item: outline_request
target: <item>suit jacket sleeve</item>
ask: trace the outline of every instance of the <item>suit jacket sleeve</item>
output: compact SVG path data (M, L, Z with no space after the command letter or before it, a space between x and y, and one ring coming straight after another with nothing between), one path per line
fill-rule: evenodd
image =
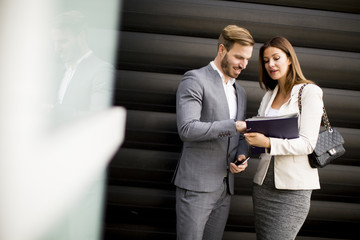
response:
M109 63L103 62L98 68L92 77L92 84L90 104L90 111L96 111L105 109L111 106L112 94L114 77L115 75L113 67Z
M219 101L219 95L209 94L205 89L204 76L200 77L196 72L190 71L185 74L179 85L177 92L177 125L180 138L184 141L203 141L226 137L231 137L236 135L236 128L233 120L223 117L225 114L221 115L217 113L223 111L228 106L224 103L221 107L214 105L212 110L203 108L204 101L207 101L207 104L217 104ZM219 93L220 89L215 89Z

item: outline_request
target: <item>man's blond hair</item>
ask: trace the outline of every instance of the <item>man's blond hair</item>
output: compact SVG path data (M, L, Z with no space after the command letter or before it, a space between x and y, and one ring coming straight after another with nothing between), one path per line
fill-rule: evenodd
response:
M236 25L227 25L222 31L219 37L218 41L218 45L223 44L228 52L232 47L234 43L237 43L244 46L254 46L255 43L253 38L249 31L247 29L240 27Z

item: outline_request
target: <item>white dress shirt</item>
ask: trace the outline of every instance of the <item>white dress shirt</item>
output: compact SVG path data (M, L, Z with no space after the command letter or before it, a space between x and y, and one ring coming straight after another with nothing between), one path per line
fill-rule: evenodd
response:
M82 61L91 55L92 51L90 49L89 51L76 61L75 65L74 66L66 65L65 64L66 70L62 79L58 93L58 100L57 100L59 104L62 104L65 94L66 91L74 74L75 74L77 67Z
M271 107L270 106L269 110L266 115L268 117L272 117L279 116L279 109L275 109Z
M236 119L237 111L237 101L236 90L233 85L235 84L235 78L231 78L226 84L225 81L225 77L223 73L219 70L213 61L210 63L214 70L216 70L219 74L222 80L222 84L224 89L227 100L228 106L229 107L230 119Z

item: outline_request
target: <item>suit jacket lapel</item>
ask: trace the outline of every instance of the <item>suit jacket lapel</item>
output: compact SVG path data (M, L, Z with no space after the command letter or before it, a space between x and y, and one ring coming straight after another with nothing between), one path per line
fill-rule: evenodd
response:
M233 85L236 91L235 90L236 94L237 102L237 107L236 120L241 119L240 115L241 111L240 110L240 106L242 106L242 103L239 101L241 101L239 97L240 96L239 89L237 87L236 80L234 84L235 85Z
M223 81L218 72L212 68L211 64L208 64L207 67L209 74L209 80L213 81L214 86L218 89L217 94L218 92L218 96L217 96L224 106L224 119L229 119L230 114L229 112L229 108L225 92L222 82Z

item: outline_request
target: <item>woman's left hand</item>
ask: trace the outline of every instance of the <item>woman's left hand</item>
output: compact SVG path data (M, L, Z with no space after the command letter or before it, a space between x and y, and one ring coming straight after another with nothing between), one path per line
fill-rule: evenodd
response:
M260 133L253 132L251 133L245 133L244 135L246 140L249 145L259 147L269 148L271 147L270 143L270 139L264 135Z

